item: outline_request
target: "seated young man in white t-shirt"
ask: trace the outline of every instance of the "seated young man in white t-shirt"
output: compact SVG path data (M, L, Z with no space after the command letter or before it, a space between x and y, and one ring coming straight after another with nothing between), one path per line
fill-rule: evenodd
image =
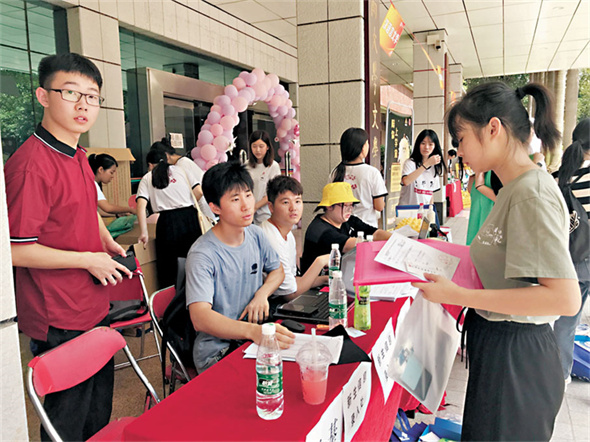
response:
M329 254L318 256L303 276L297 276L297 267L296 244L292 229L301 219L303 209L302 194L303 190L301 185L295 178L279 175L271 180L267 186L268 205L272 216L260 225L271 245L278 254L285 273L284 281L274 293L275 297L281 297L281 301L288 302L313 287L327 284L329 276L318 276L322 269L328 265Z

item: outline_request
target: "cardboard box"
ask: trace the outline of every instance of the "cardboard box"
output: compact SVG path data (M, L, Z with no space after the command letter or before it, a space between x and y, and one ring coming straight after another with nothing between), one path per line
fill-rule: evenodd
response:
M125 148L87 148L87 155L94 154L98 155L102 153L110 155L115 158L118 164L117 172L110 183L102 186L102 190L107 200L111 203L116 205L127 206L131 193L130 163L136 160L129 149Z
M144 277L144 281L149 295L160 289L158 281L156 262L155 234L156 228L156 224L147 224L149 239L144 249L143 243L137 242L141 231L137 223L132 230L117 237L115 241L123 246L126 250L133 245L134 252L140 264Z

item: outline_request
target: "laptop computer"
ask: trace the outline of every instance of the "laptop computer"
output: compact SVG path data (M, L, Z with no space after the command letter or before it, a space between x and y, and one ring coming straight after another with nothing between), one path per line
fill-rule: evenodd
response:
M278 306L273 316L276 319L291 319L306 323L317 324L329 324L329 295L328 291L321 291L317 288L308 290L297 298L285 304ZM341 268L348 297L348 306L353 302L355 290L353 282L356 259L356 248L342 255L341 262Z

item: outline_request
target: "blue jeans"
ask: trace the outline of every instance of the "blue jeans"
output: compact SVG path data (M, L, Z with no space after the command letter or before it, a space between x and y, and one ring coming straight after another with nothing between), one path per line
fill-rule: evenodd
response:
M562 316L554 323L554 330L560 352L560 357L564 378L565 380L570 375L573 363L573 350L574 346L575 330L579 322L590 287L590 281L579 281L582 301L579 312L573 316Z

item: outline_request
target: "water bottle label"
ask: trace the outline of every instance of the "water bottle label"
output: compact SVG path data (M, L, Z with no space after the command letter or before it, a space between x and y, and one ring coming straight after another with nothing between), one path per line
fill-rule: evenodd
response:
M283 378L282 371L278 372L279 373L265 374L257 373L257 389L258 393L265 395L275 395L280 393L283 389Z
M342 319L346 318L346 310L347 306L346 303L342 304L339 304L329 303L329 317L333 319Z
M333 266L335 267L329 267L329 279L332 279L333 277L333 271L335 271L339 270L339 267L337 266Z

